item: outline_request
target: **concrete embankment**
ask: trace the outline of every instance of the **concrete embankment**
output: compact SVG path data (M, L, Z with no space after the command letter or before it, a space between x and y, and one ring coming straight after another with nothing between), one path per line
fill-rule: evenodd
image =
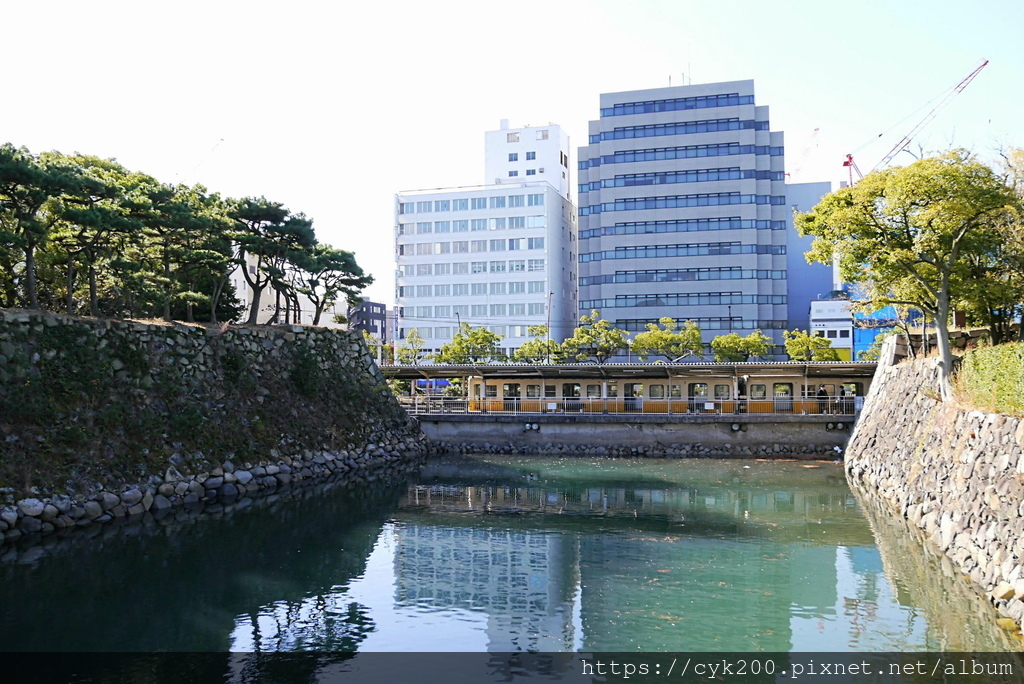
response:
M851 437L846 454L846 471L853 484L883 501L890 510L918 529L984 592L1003 618L1014 621L1018 627L1024 617L1024 442L1024 419L961 409L939 400L939 369L935 358L893 364L894 339L885 349L859 421Z
M206 327L78 318L31 312L0 311L0 543L118 520L157 514L177 507L230 502L298 483L330 478L355 481L417 466L429 448L424 436L389 392L359 333L297 326L267 328Z

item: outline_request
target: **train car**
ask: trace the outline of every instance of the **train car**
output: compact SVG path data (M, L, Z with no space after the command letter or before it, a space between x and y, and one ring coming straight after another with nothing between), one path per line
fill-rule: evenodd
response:
M750 414L855 414L868 390L875 367L874 362L750 362L746 363L554 364L485 364L470 366L391 366L382 369L387 376L398 379L444 378L457 381L445 396L419 394L414 390L402 400L417 412L567 413L619 413L721 415Z

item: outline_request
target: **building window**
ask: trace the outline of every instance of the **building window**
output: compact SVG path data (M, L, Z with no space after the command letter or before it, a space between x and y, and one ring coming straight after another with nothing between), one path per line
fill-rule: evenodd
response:
M471 208L474 210L487 209L487 197L477 197L475 198L471 198Z
M500 325L496 326L492 325L493 326L488 326L488 330L496 335L501 336L499 337L504 337L505 333L505 326Z
M533 316L543 315L545 312L545 303L530 303L528 306L528 315Z
M528 249L544 249L545 239L544 237L536 237L532 238L528 238Z
M412 265L404 265L403 270L403 275L407 277L411 277L416 275L416 266Z
M526 224L525 217L509 217L509 229L520 229L525 228Z
M490 273L502 273L506 272L506 261L490 261ZM494 294L493 290L491 294Z
M452 275L465 275L469 273L469 264L466 262L456 262L452 264Z
M432 296L432 285L420 285L416 287L416 297L428 297Z
M496 252L505 251L506 247L506 241L502 239L495 240L490 240L489 251Z
M416 276L428 276L432 275L432 264L420 264L416 266Z
M451 232L451 221L438 221L434 223L434 232L439 233L446 233Z
M839 333L839 337L842 338L849 338L850 336L850 331L848 330L840 330Z
M482 296L487 294L487 283L473 283L471 286L471 294L474 296Z
M526 272L526 261L522 260L510 260L508 263L508 272Z
M463 199L456 199L452 200L452 211L465 211L469 209L469 201L467 197Z
M471 316L476 317L483 317L487 315L487 305L481 305L475 304L471 306Z
M520 132L511 132L507 134L507 143L516 143L520 141Z
M526 175L529 176L536 175L536 170L534 169L527 169L526 171Z
M528 206L544 206L544 194L531 194L527 196L528 202Z
M508 249L511 251L518 251L526 249L526 238L516 238L514 239L508 239Z
M428 306L420 306L415 308L416 317L421 318L427 318L431 317L432 313L432 307Z
M453 247L453 253L469 253L469 241L456 241L452 243Z
M493 218L489 219L489 226L490 230L505 229L506 225L506 220L503 216L499 218Z
M518 153L509 153L508 156L508 161L510 162L514 162L518 161Z
M546 220L545 216L540 216L532 216L526 217L526 228L546 228Z
M513 208L516 207L524 207L525 197L524 195L513 195L508 197L508 206Z
M508 172L508 176L511 177L517 177L518 175L518 171L516 170L512 170Z
M413 203L399 203L399 214L411 214L415 212L414 205Z
M471 227L472 231L482 231L487 229L487 219L471 219Z
M549 131L546 129L536 131L536 140L549 140Z
M525 294L526 290L526 286L525 282L508 282L508 294Z
M502 317L506 316L506 304L490 304L490 316L495 317Z
M526 315L526 307L525 303L513 303L509 305L509 316L521 316Z
M438 263L434 265L434 273L437 275L449 275L451 272L451 263Z
M505 196L493 196L489 198L490 202L490 209L500 208L504 208L506 205L506 200Z
M475 240L471 242L471 253L481 253L487 251L487 240Z
M450 211L450 200L436 200L434 203L434 211L439 212L446 211Z
M487 269L487 262L471 262L471 273L476 274L485 273Z
M493 282L489 284L489 294L494 295L502 295L506 294L506 282Z
M430 213L432 210L432 203L429 201L420 201L416 203L416 213Z
M837 331L835 330L828 330L827 333L827 338L832 339L838 338L837 337Z
M460 284L452 284L452 296L456 297L469 295L469 284L464 283ZM457 312L460 307L457 305L454 307Z
M528 284L528 291L530 294L545 293L545 281L530 281Z
M532 151L528 151L527 153L526 151L526 160L535 160L536 158L536 152Z
M441 306L434 306L434 318L445 318L450 317L450 305L443 305Z
M433 253L433 243L421 243L416 245L416 255L428 255Z
M461 317L470 315L470 309L469 305L453 305L453 316L457 315Z
M432 232L432 224L429 222L421 222L416 224L417 228L416 230L417 234L428 234Z
M447 296L451 296L451 285L447 284L440 285L434 285L434 296L438 297Z
M528 262L528 272L541 272L545 270L545 259L529 259Z
M435 244L435 254L447 254L451 253L451 242L440 242Z

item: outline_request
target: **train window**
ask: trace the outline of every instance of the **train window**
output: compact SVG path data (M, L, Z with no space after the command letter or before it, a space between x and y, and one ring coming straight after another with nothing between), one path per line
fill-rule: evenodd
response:
M534 384L528 384L526 388L526 396L529 398L538 398L541 396L540 391L540 385Z
M750 399L765 399L767 396L767 389L766 385L762 384L752 384L750 386L749 395Z
M520 383L505 383L503 386L503 396L507 398L517 398L521 396L521 387Z
M663 399L665 396L665 386L660 384L653 384L649 386L649 398L656 399Z
M682 398L682 386L678 384L671 384L670 387L670 398Z
M841 387L848 393L851 393L855 396L863 396L863 384L859 382L850 382L848 383L843 383Z
M562 396L565 398L576 398L580 397L581 385L578 383L562 383Z
M597 384L588 384L586 388L586 396L592 398L601 398L601 385Z
M722 400L730 398L731 394L731 389L730 385L720 384L716 384L714 387L714 395L715 399Z
M793 387L792 383L774 383L773 388L773 392L774 396L784 398L793 396Z
M613 383L609 383L607 387L608 397L613 398L618 396L618 389L617 385Z
M694 397L708 397L708 387L707 383L690 383L689 388L689 396Z
M557 398L557 387L554 385L545 385L544 396L547 398Z
M497 385L489 384L485 386L485 397L497 397Z

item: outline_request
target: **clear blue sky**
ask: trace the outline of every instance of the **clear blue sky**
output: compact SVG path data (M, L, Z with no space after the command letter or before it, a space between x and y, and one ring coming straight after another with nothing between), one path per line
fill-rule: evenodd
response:
M706 0L576 0L516 3L403 1L364 3L204 1L152 3L97 1L8 2L3 12L4 105L0 110L0 138L37 152L52 149L110 157L167 182L199 182L230 197L265 196L313 217L320 240L355 252L359 263L378 279L366 294L390 305L393 299L393 194L400 190L482 183L483 134L508 117L513 126L556 122L568 131L575 147L585 141L587 121L597 117L599 93L681 83L754 79L758 103L771 107L772 128L786 133L787 167L794 181L841 180L843 155L853 151L865 173L928 111L927 105L987 58L990 64L911 145L929 151L962 145L989 159L1003 146L1024 146L1024 3L1019 0L830 2L817 0L711 2Z

